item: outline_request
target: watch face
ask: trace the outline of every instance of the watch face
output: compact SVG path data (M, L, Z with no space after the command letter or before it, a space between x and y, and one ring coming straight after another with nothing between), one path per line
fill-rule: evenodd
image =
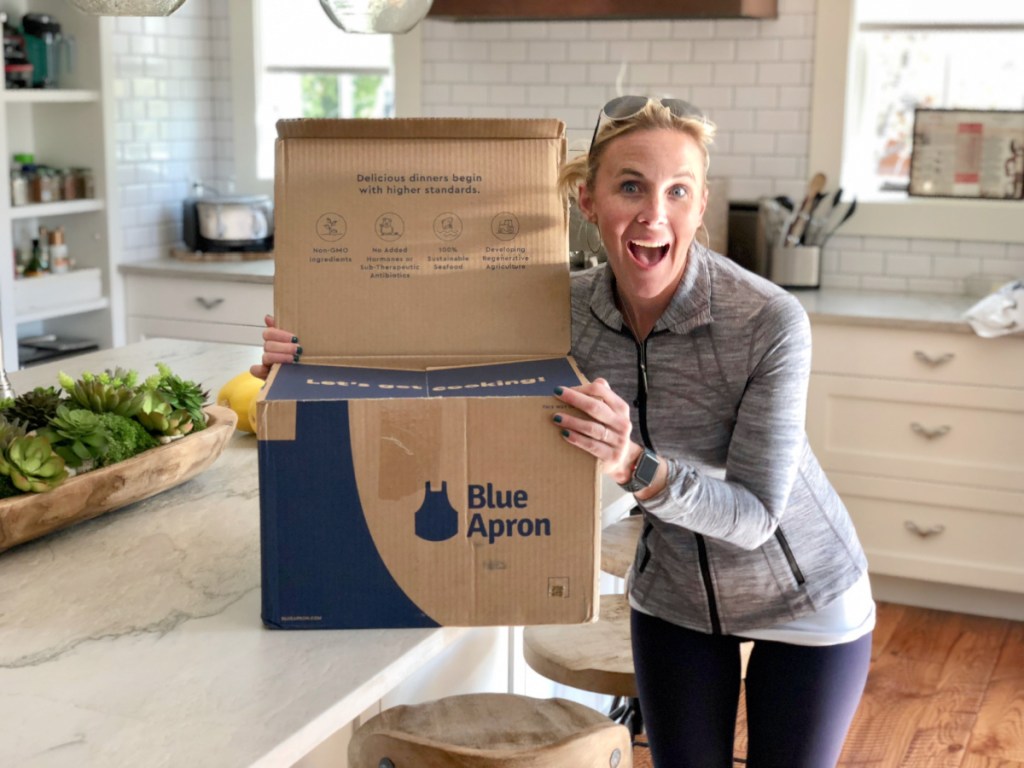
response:
M659 462L656 454L648 449L645 449L634 470L634 479L644 487L649 486L653 481L659 466Z

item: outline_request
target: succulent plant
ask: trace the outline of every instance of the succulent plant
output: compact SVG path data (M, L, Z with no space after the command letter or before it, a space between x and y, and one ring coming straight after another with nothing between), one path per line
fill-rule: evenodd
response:
M64 459L67 466L74 468L82 467L83 462L94 462L102 458L107 449L107 438L98 414L84 409L71 409L62 404L48 425L38 430L37 434L50 440L53 450Z
M133 371L125 373L119 369L113 373L107 372L98 376L87 372L77 381L62 371L59 375L59 381L64 390L69 394L71 400L83 408L98 413L110 412L129 417L133 416L141 409L144 397L143 393L139 392L136 385L137 376Z
M107 451L100 463L106 467L132 457L148 449L158 445L158 440L146 430L144 426L135 419L108 412L98 416L108 441Z
M152 433L169 437L182 436L192 431L194 427L191 415L184 409L176 409L168 397L159 390L149 390L147 399L142 409L134 417Z
M48 438L37 436L22 436L13 439L0 455L0 474L8 476L15 487L22 491L38 493L50 490L60 484L68 475L63 458L54 452Z
M16 420L10 420L5 412L0 411L0 452L5 448L13 438L24 436L27 432L25 426L20 422Z
M147 379L143 387L158 392L170 403L172 410L183 410L188 412L195 432L206 427L206 421L203 407L209 399L209 392L204 392L198 384L192 381L180 379L165 363L157 362L157 367L160 373Z
M20 421L25 425L27 432L45 426L54 415L62 400L60 393L53 387L37 387L15 398L11 406L4 410L4 414L8 421Z

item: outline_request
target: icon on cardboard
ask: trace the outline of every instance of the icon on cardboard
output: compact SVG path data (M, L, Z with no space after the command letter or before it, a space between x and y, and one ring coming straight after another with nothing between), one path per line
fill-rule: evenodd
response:
M452 241L459 238L462 235L463 225L461 218L456 214L449 212L445 212L436 217L433 224L433 230L437 238L444 241Z
M316 224L316 231L318 236L323 240L329 242L334 242L344 237L347 231L347 224L344 218L339 214L331 212L320 216Z
M427 541L440 542L453 538L458 532L459 513L451 505L447 495L447 482L443 480L440 491L431 491L431 484L427 480L424 501L415 514L415 532L417 537Z
M501 212L494 217L491 224L492 234L497 238L505 241L514 239L518 235L520 228L520 224L518 218L513 214L509 212Z
M389 212L380 215L377 219L375 225L375 230L379 238L385 241L390 242L396 241L404 235L404 221L397 213Z

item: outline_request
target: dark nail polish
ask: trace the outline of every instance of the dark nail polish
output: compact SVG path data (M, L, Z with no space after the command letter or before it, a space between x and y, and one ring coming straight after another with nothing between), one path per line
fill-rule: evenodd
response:
M568 430L564 430L564 428L561 432L561 435L566 438L569 437L570 434Z
M301 345L297 347L296 352L295 354L299 356L303 353L303 348Z
M558 386L560 387L555 387L554 391L556 395L561 395L564 391L562 387Z
M552 420L556 423L561 423L562 421L562 416L560 415L555 415Z
M298 363L300 358L300 355L299 354L295 354L294 356L293 354L293 361L294 363Z
M298 338L295 336L294 335L291 339L291 343L296 343L298 342Z

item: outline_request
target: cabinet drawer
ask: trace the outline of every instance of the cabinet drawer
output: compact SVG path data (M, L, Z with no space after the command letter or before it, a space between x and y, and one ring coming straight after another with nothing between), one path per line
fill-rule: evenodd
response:
M830 472L830 477L850 511L873 573L1021 593L1024 589L1024 558L1019 544L1024 538L1024 494L1004 494L999 504L1016 505L1017 512L988 512L972 508L969 489L931 485L934 494L920 501L908 501L887 485L887 481Z
M813 374L808 397L807 431L813 448L826 470L830 470L1013 490L1024 491L1024 391L964 386L942 385Z
M273 285L210 280L204 281L172 278L132 277L126 280L126 303L128 315L216 323L226 323L262 327L264 315L273 313Z
M931 382L1024 388L1024 336L984 339L971 334L885 329L815 323L812 328L813 338L812 370L816 372L897 379L908 379Z

